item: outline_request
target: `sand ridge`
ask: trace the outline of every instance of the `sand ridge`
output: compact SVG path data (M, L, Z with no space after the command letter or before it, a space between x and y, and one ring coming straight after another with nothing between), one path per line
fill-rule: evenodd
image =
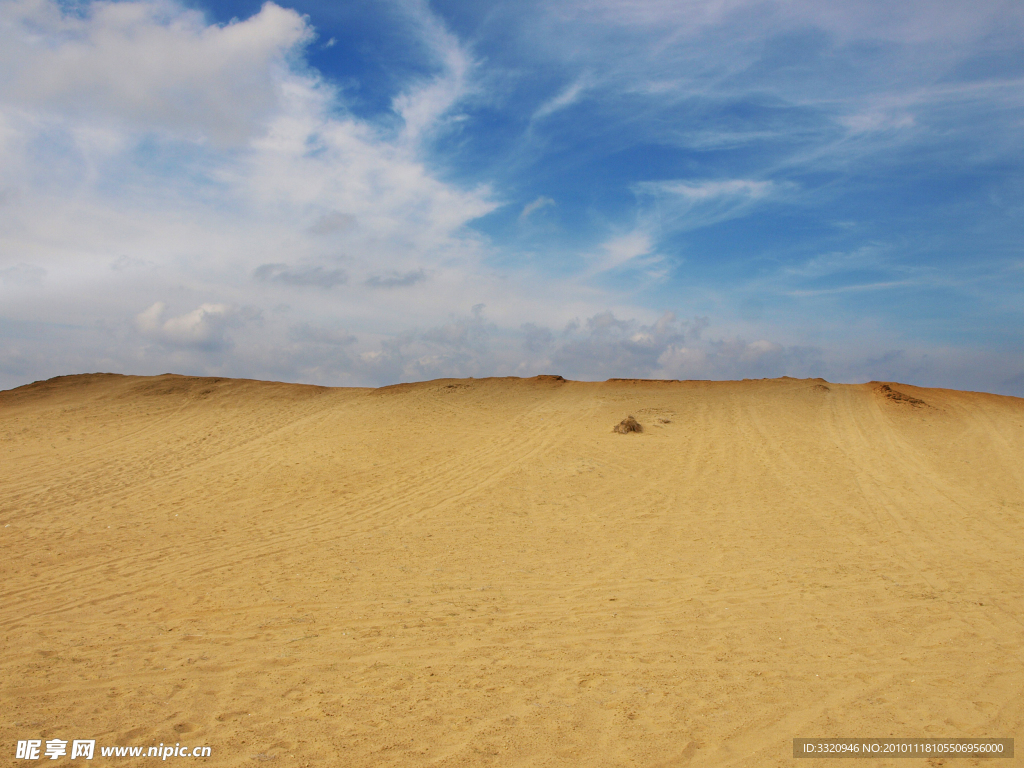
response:
M108 744L190 743L213 746L213 765L480 766L793 766L791 739L806 736L1021 736L1024 711L1024 536L1024 400L882 382L854 385L791 379L732 382L567 381L557 377L444 380L374 389L340 389L228 379L94 375L64 377L0 393L2 583L0 685L3 745L27 738L93 738ZM618 435L612 428L632 414L644 431Z

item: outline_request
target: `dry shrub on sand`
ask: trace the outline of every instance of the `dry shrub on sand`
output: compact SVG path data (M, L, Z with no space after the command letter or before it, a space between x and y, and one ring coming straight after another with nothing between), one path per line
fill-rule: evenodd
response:
M632 415L630 415L614 427L613 431L620 434L639 433L643 431L642 427Z

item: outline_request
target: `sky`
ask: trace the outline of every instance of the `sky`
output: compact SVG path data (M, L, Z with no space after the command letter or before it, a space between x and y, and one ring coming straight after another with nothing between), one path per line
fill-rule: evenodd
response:
M606 0L266 2L0 0L0 389L54 376L99 371L227 376L345 386L372 386L445 377L559 374L571 379L820 377L839 382L882 380L1024 396L1024 6L1019 0L846 0Z

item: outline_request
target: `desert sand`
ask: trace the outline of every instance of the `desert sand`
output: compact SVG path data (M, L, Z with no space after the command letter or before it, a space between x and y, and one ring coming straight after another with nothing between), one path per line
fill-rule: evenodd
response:
M242 380L97 374L63 377L0 393L1 654L0 663L0 763L12 764L17 739L90 739L101 745L209 744L213 757L166 761L224 766L749 766L1008 765L1007 760L793 760L793 737L1018 737L1024 731L1024 399L881 383L850 385L790 379L731 382L568 382L555 377L436 381L375 389L335 389ZM41 762L46 765L154 765L154 759L100 758ZM612 429L632 414L644 431L621 434Z

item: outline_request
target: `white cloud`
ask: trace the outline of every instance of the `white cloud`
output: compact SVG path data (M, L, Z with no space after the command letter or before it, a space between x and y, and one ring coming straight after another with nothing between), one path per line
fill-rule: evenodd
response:
M809 297L835 294L883 290L920 285L920 280L891 280L889 281L877 281L865 283L860 283L820 289L795 289L784 292L787 295L793 297Z
M40 285L47 274L47 270L45 268L35 265L23 263L18 263L11 266L0 268L0 281L7 284L17 286Z
M111 269L119 272L136 269L140 269L152 266L151 263L143 259L122 254L113 261L110 266Z
M563 91L551 99L543 103L532 115L531 121L540 120L556 112L566 108L579 101L590 85L589 76L578 79Z
M357 342L357 337L342 329L334 329L315 326L305 322L292 327L289 331L289 337L295 341L319 344L337 347L346 347Z
M638 182L631 187L646 208L643 215L649 227L655 227L664 232L692 230L718 223L744 215L756 205L779 198L789 187L776 182L740 179L694 181L672 180L652 182Z
M816 255L799 264L788 266L783 270L785 274L801 278L817 278L857 270L889 268L886 257L891 249L886 245L878 243L870 243L848 252L830 252Z
M778 343L763 339L748 343L740 338L717 340L698 345L690 344L674 344L665 348L658 357L657 363L660 374L667 378L691 379L696 378L732 379L791 375L807 377L820 376L825 368L821 350L807 347L786 347Z
M657 253L657 241L671 233L698 229L745 215L756 205L779 198L782 190L789 187L774 182L739 179L694 181L672 180L636 183L630 187L641 203L637 226L627 233L616 235L604 242L588 259L590 266L587 274L593 275L626 266L644 269L651 278L660 279L663 275L658 266L665 258Z
M242 317L238 309L224 304L204 304L192 311L182 315L165 319L167 307L163 302L157 302L136 316L136 324L140 332L149 338L165 344L213 351L230 346L230 341L225 334L229 327L238 324Z
M636 185L638 189L648 194L676 195L688 201L697 202L726 198L749 200L757 200L768 196L774 189L773 182L733 179L735 180L693 182L679 181L643 182Z
M201 14L167 1L95 2L82 6L82 14L67 11L53 0L12 0L0 4L0 100L8 106L106 122L113 121L160 132L175 131L194 136L234 142L248 138L274 110L276 99L274 80L290 52L312 38L312 31L299 14L268 1L256 16L224 26L207 25Z
M396 3L409 23L411 44L427 52L432 75L402 86L389 114L372 123L349 112L342 93L309 69L301 57L314 32L301 15L269 3L249 19L218 26L172 0L67 5L55 0L0 0L0 280L6 336L0 348L0 376L35 377L99 368L155 373L174 370L346 384L379 384L426 376L553 372L584 378L631 375L713 377L822 373L820 358L792 341L813 337L750 326L702 328L637 306L602 272L664 264L664 236L723 222L797 194L782 178L823 167L818 158L926 131L937 110L963 99L1019 107L1016 83L934 86L962 52L932 56L920 40L951 39L953 49L978 38L997 6L986 1L965 29L926 17L919 2L895 10L897 46L875 60L876 72L845 79L797 60L766 76L758 69L774 36L815 27L828 60L850 63L841 47L871 31L857 19L887 13L881 3L853 3L853 12L803 2L568 2L545 4L516 34L559 20L529 41L545 51L543 81L571 84L539 108L536 118L576 104L603 122L580 125L602 135L584 149L610 157L626 145L696 146L694 170L710 155L747 143L774 142L764 162L736 152L725 177L647 181L634 186L639 209L602 222L582 268L552 278L559 245L536 252L536 271L492 250L490 242L466 225L496 208L495 191L458 185L430 144L473 98L503 98L482 88L488 61L473 54L420 0ZM528 122L535 100L517 114L529 154L560 121ZM667 299L701 313L727 301L699 296L696 284ZM810 281L843 268L823 257L787 277ZM554 203L540 196L519 213L523 222ZM1017 134L998 123L978 126L1009 144ZM1020 15L1004 8L1010 36ZM782 116L750 117L736 105ZM560 56L566 68L547 67Z
M541 196L526 205L525 205L519 216L519 221L526 221L531 214L546 207L556 205L555 201L548 197Z
M663 29L673 28L683 31L697 32L701 27L718 22L735 10L751 4L750 0L643 0L575 0L570 2L553 3L551 9L553 15L568 20L593 24L611 24L632 27L656 27Z
M338 92L292 57L313 33L298 14L267 3L256 17L223 26L208 24L201 15L170 2L93 3L72 14L52 0L0 4L0 118L0 265L7 285L30 274L17 264L32 263L35 276L47 275L44 297L14 292L4 306L7 316L87 325L129 323L142 308L167 299L171 285L176 306L207 307L190 321L146 326L151 339L206 344L215 343L224 317L209 307L291 304L297 290L319 285L332 291L305 291L289 322L377 323L381 333L404 322L430 322L454 304L461 288L488 293L488 280L478 276L483 241L464 225L496 207L487 188L465 189L437 178L426 166L427 153L418 143L347 114ZM413 24L447 63L441 79L460 67L457 41L416 4ZM417 132L444 118L444 109L417 112ZM428 274L435 278L435 291L409 296ZM10 51L38 57L39 68L25 67ZM366 283L379 287L408 286L407 291L368 293ZM48 81L38 97L31 94L33 77ZM151 43L156 50L145 54L132 47Z
M400 273L395 271L391 271L387 274L381 275L372 275L365 280L364 284L371 288L385 288L383 289L410 287L427 280L429 275L422 269L418 269Z
M765 33L785 28L814 26L828 31L842 40L879 39L912 43L951 43L975 40L1010 22L1012 27L1019 25L1024 15L1014 0L979 0L968 5L954 0L911 0L895 5L885 0L859 0L843 3L823 3L812 0L652 0L569 0L550 4L550 16L566 22L657 30L669 38L704 35L708 28L729 22L736 26L745 19L755 20Z
M792 23L809 23L830 31L845 40L878 39L916 44L954 44L974 41L1007 25L1018 26L1023 18L1019 5L1010 0L977 0L969 5L953 0L915 0L894 4L880 0L862 0L856 3L823 4L809 0L776 3L781 15Z
M613 237L601 245L599 251L592 259L591 273L603 272L623 266L640 258L651 255L654 247L650 233L638 229L627 233Z
M343 269L326 267L319 265L304 265L296 267L281 263L269 263L261 265L255 269L253 275L257 280L273 282L299 287L316 287L328 289L345 284L348 280L348 275Z
M395 98L392 109L404 119L404 141L416 144L438 126L441 120L459 101L472 92L471 75L474 68L474 61L470 53L431 10L426 0L404 0L401 5L415 29L418 41L426 47L440 70L438 75L408 89Z
M912 128L917 123L914 116L904 112L889 112L878 109L840 116L839 122L846 127L853 133L864 133L878 131Z
M985 103L994 114L1019 101L1021 87L1016 60L1024 30L1024 5L1013 0L983 0L967 4L949 0L912 0L898 4L877 0L824 3L813 0L563 0L535 5L537 12L518 14L515 22L525 25L521 34L564 82L579 83L583 78L602 122L602 136L628 129L639 141L697 149L746 146L762 152L767 144L788 157L785 167L835 165L892 149L893 134L949 135L949 126L935 126L932 120L976 111ZM1000 137L1008 135L1009 119L957 128ZM539 108L557 107L563 95L570 104L579 95L574 86ZM965 83L993 88L987 93L968 93L956 87ZM1001 56L1004 64L986 72L986 63ZM780 155L765 155L766 162L778 170ZM734 110L737 103L749 104L752 112ZM837 138L835 126L848 129Z

